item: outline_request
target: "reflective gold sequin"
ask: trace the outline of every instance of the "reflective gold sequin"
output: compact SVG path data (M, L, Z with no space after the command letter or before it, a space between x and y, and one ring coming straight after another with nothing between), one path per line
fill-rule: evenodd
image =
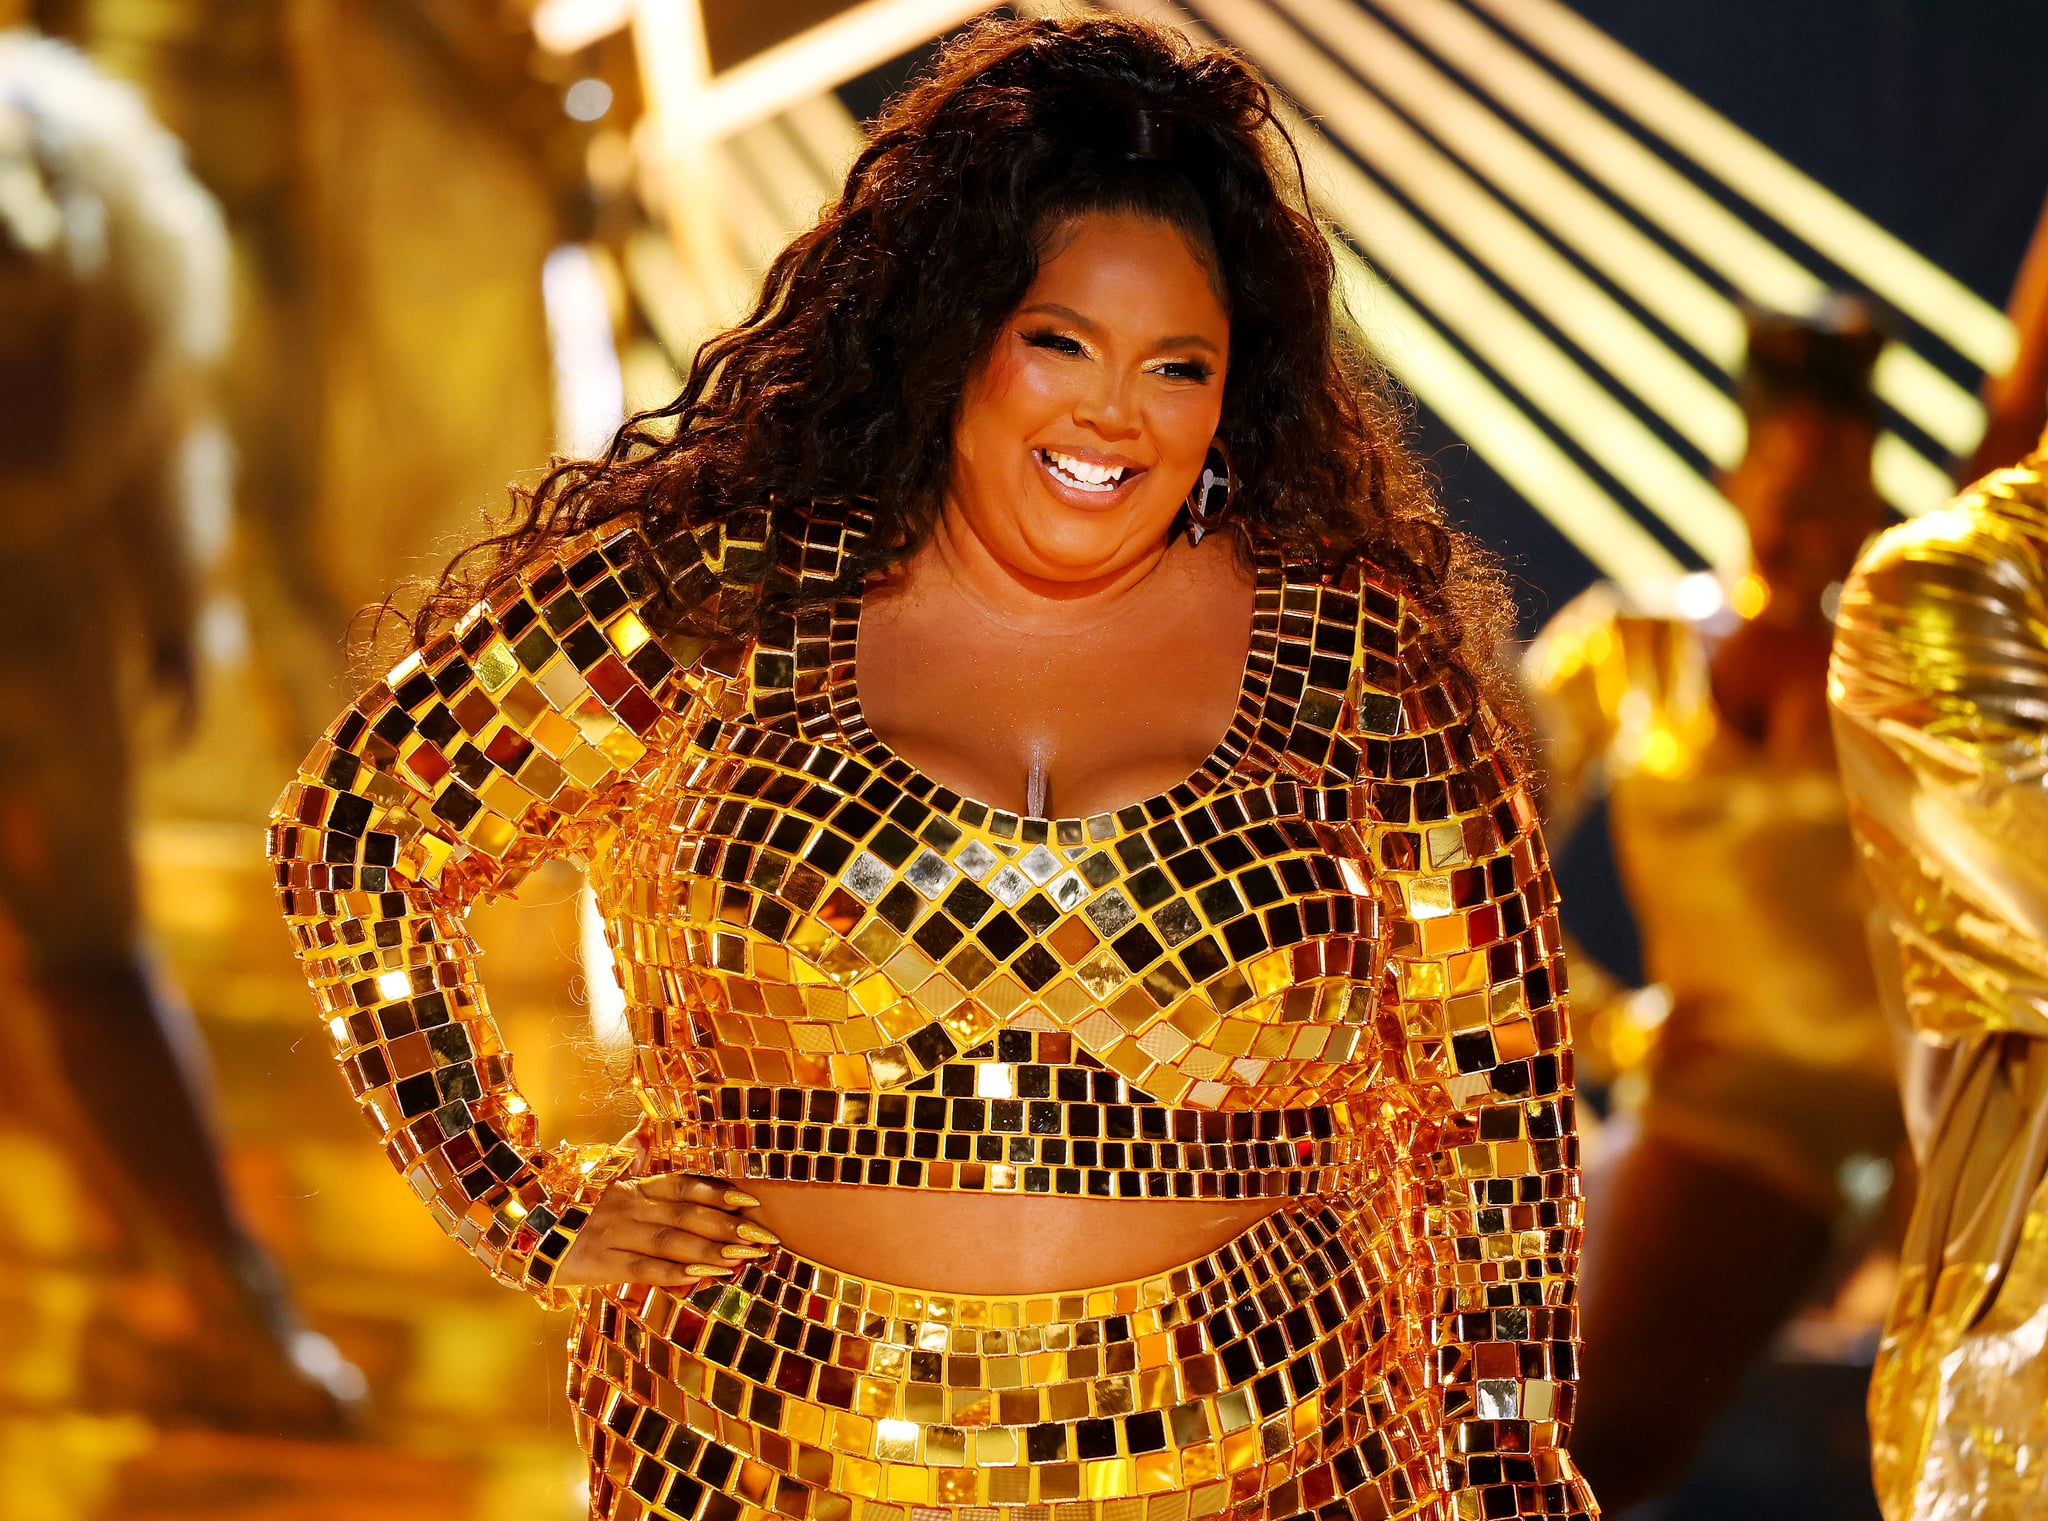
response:
M611 1516L763 1514L849 1513L862 1504L986 1508L1115 1505L1141 1494L1250 1517L1342 1505L1347 1516L1589 1514L1566 1456L1579 1202L1555 894L1527 795L1459 676L1434 658L1414 605L1359 570L1328 579L1259 551L1254 635L1234 723L1186 782L1132 807L1084 819L1024 819L960 797L917 773L866 729L853 676L858 601L817 601L744 645L653 639L657 554L684 602L741 595L770 547L744 528L658 551L631 533L576 548L401 666L338 722L281 802L271 844L286 908L351 1084L416 1192L504 1279L546 1289L588 1202L643 1147L652 1165L722 1175L1094 1197L1292 1197L1256 1248L1327 1213L1362 1296L1325 1324L1281 1416L1242 1367L1260 1424L1300 1422L1288 1445L1203 1475L1195 1437L1084 1455L1083 1425L1116 1415L1091 1402L996 1423L1063 1455L967 1462L965 1408L1011 1390L934 1347L896 1351L944 1358L949 1373L835 1412L877 1423L859 1442L783 1424L804 1403L769 1370L705 1374L698 1412L660 1391L683 1355L669 1298L631 1289L581 1295L578 1387ZM564 850L588 858L626 990L645 1125L631 1148L541 1151L478 987L461 907ZM820 514L774 551L798 574L830 585L861 519ZM1226 1355L1218 1320L1153 1345L1153 1393ZM1312 1285L1283 1271L1259 1290L1231 1278L1299 1353ZM824 1270L782 1256L744 1269L741 1285ZM831 1310L833 1333L885 1348L890 1335ZM902 1466L904 1495L870 1487L864 1465ZM726 1452L739 1477L703 1473L698 1450ZM1073 1317L1018 1309L1018 1332ZM716 1285L691 1297L693 1316L726 1302Z
M1943 1051L1946 1078L1919 1146L1922 1176L1869 1400L1878 1496L1890 1521L2048 1514L2048 1204L2043 1137L2048 1134L2048 601L2048 453L2038 452L2019 467L1990 475L1947 508L1890 529L1865 553L1843 595L1830 686L1860 852L1887 934L1879 971L1923 1049Z

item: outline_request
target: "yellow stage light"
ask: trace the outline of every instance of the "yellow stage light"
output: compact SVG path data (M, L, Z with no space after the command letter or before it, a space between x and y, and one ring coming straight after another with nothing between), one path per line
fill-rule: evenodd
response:
M1874 293L1920 323L1977 366L1991 373L2002 373L2014 360L2016 339L2008 318L1957 280L1585 20L1555 0L1477 0L1497 18L1858 279Z
M1234 36L1255 52L1277 83L1318 118L1321 126L1346 144L1370 144L1369 161L1443 230L1453 236L1619 382L1714 463L1726 467L1740 456L1745 434L1740 410L1724 389L1710 380L1399 116L1256 0L1232 11ZM1343 0L1282 0L1299 19L1343 20L1361 15Z
M1376 0L1376 4L1457 66L1509 110L1650 221L1721 274L1751 302L1795 314L1817 310L1830 293L1824 281L1606 117L1469 12L1447 0ZM1879 378L1894 387L1903 374L1911 377L1905 390L1880 390L1881 395L1952 450L1953 439L1969 432L1971 445L1983 428L1980 403L1930 364L1919 370L1894 366ZM1839 262L1854 249L1822 250ZM1928 396L1936 397L1930 421L1922 416ZM1956 427L1958 417L1974 419L1973 429ZM1729 187L1746 196L1748 187L1736 181Z
M1314 165L1322 200L1372 260L1411 292L1545 416L1718 569L1739 566L1747 557L1747 537L1739 515L1706 477L1677 454L1619 400L1360 171L1309 136L1303 153Z
M1335 242L1341 299L1365 339L1416 396L1474 449L1503 480L1541 513L1605 575L1625 586L1656 585L1679 575L1684 568L1634 517L1595 482L1558 445L1397 294L1378 281L1351 248Z

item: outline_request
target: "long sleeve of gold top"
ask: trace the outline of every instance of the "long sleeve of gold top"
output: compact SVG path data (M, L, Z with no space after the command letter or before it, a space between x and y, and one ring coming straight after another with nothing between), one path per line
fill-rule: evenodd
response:
M1846 592L1838 627L1831 693L1848 749L1844 760L1873 881L1905 946L1906 1008L1916 1028L1933 1036L1962 1037L1993 1029L2048 1037L2048 787L2044 787L2044 738L2048 735L2048 494L2038 456L2022 467L1994 474L1950 508L1889 530L1865 556Z
M1457 676L1422 653L1414 624L1401 652L1401 737L1373 738L1375 697L1361 693L1364 786L1353 807L1368 823L1372 857L1394 911L1388 1012L1400 1066L1389 1091L1412 1105L1429 1137L1413 1147L1421 1231L1413 1265L1428 1301L1457 1516L1590 1514L1594 1505L1564 1453L1576 1376L1575 1276L1581 1224L1568 1019L1554 884L1531 799L1492 723ZM1367 654L1360 675L1369 681L1375 665Z
M314 748L276 808L268 843L282 906L345 1076L388 1155L438 1221L504 1281L545 1291L593 1196L624 1164L604 1148L538 1148L536 1119L521 1095L477 977L477 949L463 922L470 903L509 888L549 855L585 851L642 768L669 743L677 668L638 617L650 589L639 539L629 535L599 550L587 546L502 592L357 699Z
M1924 1151L1921 1188L1870 1396L1878 1493L1890 1521L2042 1515L2048 1497L2048 1201L2041 1192L2048 1120L2048 676L2048 462L2040 453L2016 469L1993 474L1943 510L1892 528L1868 550L1843 595L1831 681L1838 743L1863 865L1880 905L1882 975L1922 1041L1943 1051L1946 1078Z

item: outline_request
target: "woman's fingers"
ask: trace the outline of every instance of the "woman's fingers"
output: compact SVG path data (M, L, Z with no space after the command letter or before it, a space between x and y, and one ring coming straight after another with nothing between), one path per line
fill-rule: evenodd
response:
M706 1265L729 1264L765 1256L770 1249L763 1245L713 1239L674 1225L637 1219L620 1223L610 1234L607 1245L613 1249L677 1262Z
M779 1238L762 1227L728 1213L701 1205L671 1203L656 1199L643 1199L636 1216L641 1220L685 1230L720 1243L776 1244Z
M743 1189L717 1179L709 1179L686 1174L661 1174L641 1180L639 1187L642 1196L670 1203L702 1206L725 1211L758 1207L761 1201Z
M736 1211L757 1206L757 1198L722 1181L683 1174L666 1174L614 1184L601 1196L556 1277L565 1286L632 1282L663 1286L686 1285L722 1277L744 1262L764 1257L778 1239L763 1227L737 1217Z
M660 1287L681 1286L694 1287L710 1279L722 1278L731 1272L731 1265L723 1264L716 1266L681 1263L659 1257L620 1252L617 1256L619 1268L607 1281Z

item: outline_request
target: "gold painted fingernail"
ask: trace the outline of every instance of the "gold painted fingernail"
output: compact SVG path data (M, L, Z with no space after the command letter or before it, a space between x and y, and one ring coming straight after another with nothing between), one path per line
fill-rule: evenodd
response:
M777 1235L765 1228L750 1222L739 1222L736 1227L738 1234L743 1241L767 1245L780 1245L780 1239Z
M762 1201L749 1193L735 1188L728 1188L723 1195L725 1205L730 1208L739 1209L761 1207Z
M721 1256L730 1261L743 1261L756 1260L770 1255L768 1249L762 1246L740 1245L726 1245L721 1248Z
M734 1270L729 1266L698 1264L688 1264L685 1268L686 1276L697 1278L707 1278L728 1275Z

